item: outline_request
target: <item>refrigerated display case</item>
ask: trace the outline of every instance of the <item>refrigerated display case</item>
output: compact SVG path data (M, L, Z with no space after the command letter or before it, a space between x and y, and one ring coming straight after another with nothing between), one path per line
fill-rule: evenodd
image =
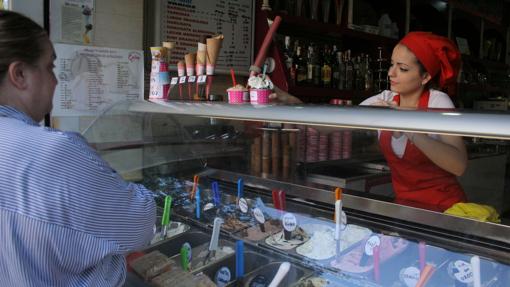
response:
M268 286L284 261L289 263L288 272L279 286L477 286L478 277L482 286L506 286L510 279L510 227L505 224L507 177L507 166L510 114L443 110L415 111L368 107L347 107L308 105L234 105L204 102L121 102L97 118L83 134L118 172L128 179L140 182L153 191L162 217L165 196L173 197L168 236L161 236L161 222L156 222L155 239L143 253L158 251L172 261L164 275L175 285L196 286L205 276L220 286ZM474 198L480 203L499 203L497 210L503 215L501 224L453 216L412 204L408 205L394 202L389 168L375 146L379 130L386 130L463 136L469 153L468 172L477 179L461 180L469 199ZM143 278L139 272L129 272L126 286L150 286L160 279ZM336 188L341 188L344 217L337 217L338 227L334 222ZM217 218L222 219L220 240L216 243L210 243L215 223ZM244 262L244 270L236 269L236 262ZM238 249L237 241L243 241L243 250ZM476 185L490 177L484 186Z

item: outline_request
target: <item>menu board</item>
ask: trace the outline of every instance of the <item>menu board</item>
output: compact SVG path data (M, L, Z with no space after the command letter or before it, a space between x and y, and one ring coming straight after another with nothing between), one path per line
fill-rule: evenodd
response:
M176 42L176 48L173 50L169 69L175 70L177 61L184 60L184 54L196 52L198 42L202 36L210 36L223 33L224 38L216 69L216 73L228 73L231 67L239 74L248 73L252 58L253 50L254 0L164 0L161 25L162 41L169 41Z
M57 57L54 72L58 78L58 82L53 100L52 116L78 116L95 115L114 103L124 100L136 100L143 99L143 52L139 50L132 50L64 44L54 44Z

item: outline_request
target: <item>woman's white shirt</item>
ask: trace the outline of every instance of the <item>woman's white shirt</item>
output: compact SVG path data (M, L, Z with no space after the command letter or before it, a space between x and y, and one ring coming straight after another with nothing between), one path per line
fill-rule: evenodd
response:
M430 95L428 105L429 108L455 108L455 107L449 96L445 93L434 89L430 89ZM398 94L388 90L386 90L378 94L373 96L363 101L360 105L363 106L373 105L375 103L379 101L391 101ZM403 134L398 139L392 136L391 143L392 149L395 154L400 158L402 158L404 154L407 142L407 137ZM433 134L429 134L430 137L437 139L439 135ZM378 132L379 137L380 132Z

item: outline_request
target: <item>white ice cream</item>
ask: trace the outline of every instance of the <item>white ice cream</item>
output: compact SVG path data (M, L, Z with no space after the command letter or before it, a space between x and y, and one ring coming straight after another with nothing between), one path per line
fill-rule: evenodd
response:
M309 234L311 234L311 239L296 249L296 253L315 260L324 260L335 256L336 250L336 243L334 237L334 229L331 228L325 225L315 224L306 224L301 227ZM372 233L369 229L349 224L343 232L342 230L340 247L341 251L360 241L370 235Z
M273 89L274 87L272 82L269 78L264 75L258 75L256 76L250 76L248 80L248 84L251 88L256 89Z

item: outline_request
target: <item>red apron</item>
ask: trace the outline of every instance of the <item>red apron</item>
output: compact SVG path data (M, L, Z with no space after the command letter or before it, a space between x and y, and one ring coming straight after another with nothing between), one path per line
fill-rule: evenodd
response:
M394 152L391 146L392 131L381 131L379 141L381 150L387 161L391 171L393 188L396 195L396 202L401 202L416 203L417 206L423 205L435 210L444 211L456 203L466 201L465 195L455 176L436 165L410 141L407 142L403 157L399 158ZM418 108L428 108L430 93L428 90L421 95ZM396 95L393 100L400 104L400 96Z

